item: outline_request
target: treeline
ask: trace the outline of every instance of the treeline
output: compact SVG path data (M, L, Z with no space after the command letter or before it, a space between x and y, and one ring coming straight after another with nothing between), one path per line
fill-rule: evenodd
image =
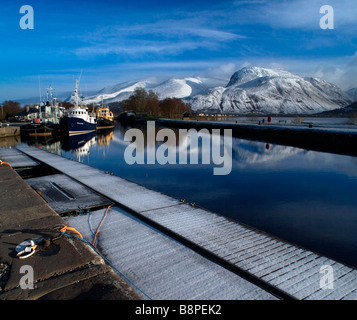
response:
M0 120L5 119L7 119L13 117L23 109L21 109L21 105L19 102L11 101L13 100L8 100L1 103L0 108L1 106L0 113Z
M176 98L167 98L160 101L157 94L151 90L147 92L142 88L136 88L133 94L126 100L122 101L121 106L124 111L134 111L137 113L143 113L149 116L157 117L176 118L181 118L184 113L191 113L191 109L189 105L185 103L180 99Z

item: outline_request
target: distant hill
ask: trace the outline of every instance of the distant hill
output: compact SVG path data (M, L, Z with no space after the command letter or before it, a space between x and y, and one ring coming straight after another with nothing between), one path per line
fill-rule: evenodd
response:
M350 89L347 91L345 92L355 101L357 101L357 88L353 88L351 89Z
M151 90L158 94L159 99L172 98L187 98L199 94L207 94L211 88L219 85L223 85L227 82L225 80L217 79L194 77L187 77L182 79L172 78L162 81L155 78L151 78L134 81L130 81L117 84L113 86L106 87L92 95L85 97L83 103L88 105L102 103L102 99L105 104L120 102L128 98L138 88L142 88L147 91ZM71 96L66 99L68 101L73 101L75 97Z
M323 112L318 114L318 115L325 116L329 116L334 117L332 116L337 116L342 117L340 116L347 117L348 117L355 114L357 115L357 101L350 105L343 108L339 108L332 110Z

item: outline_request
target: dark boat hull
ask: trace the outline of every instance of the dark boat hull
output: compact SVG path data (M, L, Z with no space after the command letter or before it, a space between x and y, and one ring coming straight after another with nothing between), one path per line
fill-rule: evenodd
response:
M73 117L65 117L61 119L61 125L63 132L69 135L76 135L87 134L96 130L97 123L90 123L82 119Z
M123 125L125 125L130 124L128 125L134 124L136 120L136 116L135 113L131 112L124 112L120 114L118 118L119 122Z
M102 129L106 129L113 128L115 126L115 122L107 119L106 118L98 117L97 120L97 128L98 130Z
M20 134L24 136L30 137L41 136L53 136L55 137L60 134L60 125L56 124L37 124L33 123L35 124L31 124L25 125L20 127Z

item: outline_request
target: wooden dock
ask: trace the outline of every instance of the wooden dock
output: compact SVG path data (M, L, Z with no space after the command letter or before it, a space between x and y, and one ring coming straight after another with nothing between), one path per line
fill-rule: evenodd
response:
M4 163L0 168L0 300L37 300L41 299L60 300L85 299L115 299L136 300L140 298L120 276L109 266L103 260L92 248L81 241L64 236L60 236L58 226L67 225L66 221L53 211L46 203L19 175L15 170ZM24 243L28 243L31 238L38 245L34 254L25 260L17 257L18 248L23 248ZM24 285L24 273L28 275L25 288ZM7 153L0 149L0 158L4 160L2 154ZM12 163L16 167L16 158Z
M143 299L161 300L276 300L277 298L268 292L212 261L199 254L182 244L118 207L111 207L101 225L96 245L109 260L116 270L123 274L141 290ZM92 243L94 233L100 224L107 210L103 209L90 212L87 216L81 215L66 218L68 224L76 228L88 241Z
M256 296L261 299L268 292L277 297L284 298L315 300L328 299L336 300L341 299L357 299L357 270L338 262L244 225L215 213L183 203L178 200L115 176L109 175L102 171L35 148L23 147L18 149L34 159L43 162L105 197L127 212L138 220L156 230L154 234L166 234L185 246L193 250L231 273L252 283L263 290ZM329 266L333 272L333 289L325 288L320 284L324 275L320 268ZM145 258L146 253L144 249L149 247L149 242L144 240L141 248L136 254L137 259ZM110 228L100 236L100 244L103 248L110 255L105 243L105 234L110 234ZM126 267L134 277L137 271L130 269L133 262L129 262ZM158 298L164 297L164 290L159 291ZM93 213L93 217L103 215L102 213ZM186 256L181 256L178 262L186 259ZM188 267L183 261L182 270ZM135 242L136 237L127 242ZM246 290L245 297L250 297ZM232 292L225 296L232 297ZM152 264L158 261L151 259ZM124 258L120 255L119 262ZM144 271L147 264L143 264ZM126 248L121 248L124 253ZM112 243L111 247L117 245ZM120 222L117 226L124 223ZM159 252L155 253L160 256Z
M0 149L0 153L1 159L9 163L11 163L12 168L27 168L27 167L31 168L39 165L39 162L33 160L15 148L3 148L5 149Z
M34 178L26 179L25 180L37 193L41 195L50 206L54 210L59 214L63 214L75 212L85 209L90 209L107 206L111 204L110 201L67 176L62 174L54 174Z

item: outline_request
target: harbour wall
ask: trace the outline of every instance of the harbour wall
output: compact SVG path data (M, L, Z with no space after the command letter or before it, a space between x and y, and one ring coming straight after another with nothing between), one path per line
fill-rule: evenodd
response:
M0 127L0 138L3 138L16 136L20 135L20 127L10 127L5 126L7 127Z
M270 124L242 124L212 121L175 120L169 119L157 119L154 124L158 127L167 127L179 129L194 129L199 130L204 128L209 130L216 129L231 129L234 137L245 139L251 139L276 144L291 146L310 150L348 155L357 156L357 148L352 147L357 145L357 129L341 129L319 128L311 126L304 127L286 126ZM136 123L142 125L146 124L147 119L139 119Z

